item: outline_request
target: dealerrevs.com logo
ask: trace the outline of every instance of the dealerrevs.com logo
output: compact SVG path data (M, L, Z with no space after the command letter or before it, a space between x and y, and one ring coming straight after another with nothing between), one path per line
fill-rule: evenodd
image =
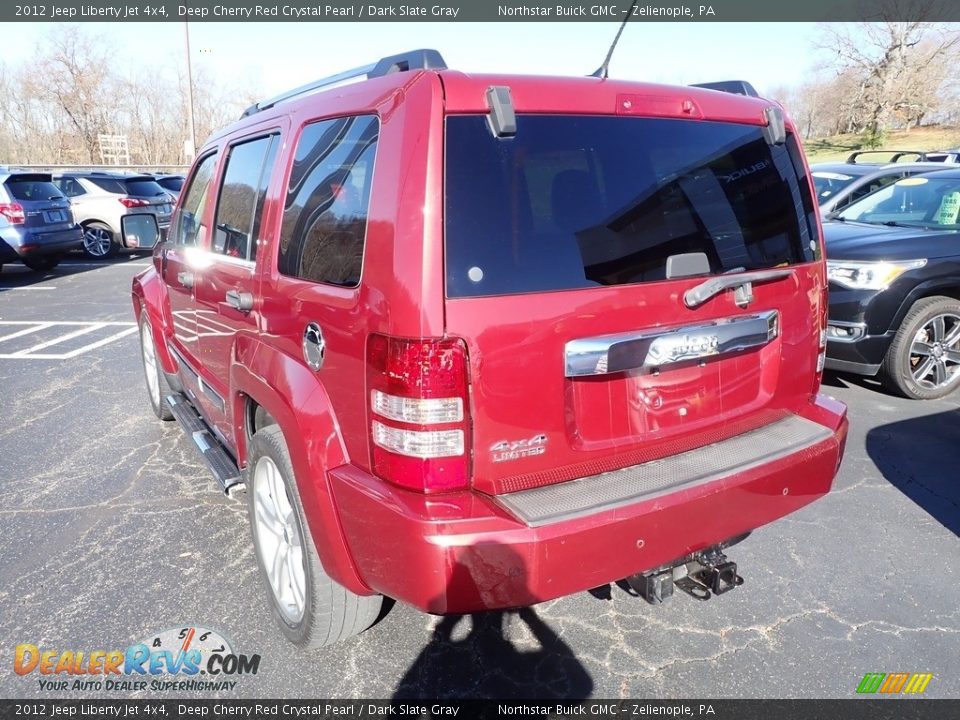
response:
M257 675L261 658L259 654L241 654L234 652L231 643L218 632L200 627L184 627L169 629L150 636L124 650L72 650L50 649L27 643L17 645L14 654L14 672L22 676L38 675L37 681L40 689L47 691L226 691L233 690L237 683L236 676Z

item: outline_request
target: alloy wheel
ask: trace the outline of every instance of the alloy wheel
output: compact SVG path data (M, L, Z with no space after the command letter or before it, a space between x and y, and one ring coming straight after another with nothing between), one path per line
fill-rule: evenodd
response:
M952 384L960 377L960 315L945 313L934 316L918 330L911 343L909 362L913 379L918 385L926 389L940 389Z
M112 242L112 234L108 229L100 227L89 227L84 230L83 242L85 251L95 257L104 257L109 253Z
M303 617L306 605L306 577L303 548L304 544L296 517L279 470L271 458L264 456L257 461L253 479L254 505L254 519L257 531L259 552L275 599L285 620L291 623L298 623Z

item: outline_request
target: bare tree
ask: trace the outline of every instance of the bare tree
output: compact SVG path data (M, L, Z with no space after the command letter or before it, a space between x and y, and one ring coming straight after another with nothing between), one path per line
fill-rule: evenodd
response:
M32 77L35 97L50 104L57 111L67 118L81 142L84 157L78 159L95 163L100 161L98 136L111 130L111 103L114 97L113 76L103 44L96 38L87 34L76 25L62 25L52 35L49 50L41 56Z
M914 124L935 108L940 88L950 77L950 71L960 48L960 34L941 23L925 21L935 4L927 0L911 4L918 20L909 22L886 19L876 22L829 24L821 26L823 40L820 47L834 54L834 69L847 87L846 131L879 134L893 123ZM880 18L903 17L902 3L886 2L881 10Z
M99 134L127 135L132 162L143 165L187 164L183 151L186 135L187 81L181 66L165 66L160 58L154 58L147 69L138 64L124 65L109 61L106 41L88 29L69 25L52 27L49 43L29 61L0 63L0 92L5 101L0 104L0 163L39 164L100 164ZM212 131L236 119L255 93L213 76L202 68L194 70L193 82L198 141L203 141Z

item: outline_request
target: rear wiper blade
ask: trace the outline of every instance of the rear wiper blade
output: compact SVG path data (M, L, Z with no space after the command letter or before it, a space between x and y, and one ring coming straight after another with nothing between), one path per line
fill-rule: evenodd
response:
M752 284L782 279L793 274L793 270L787 269L772 270L742 273L716 276L708 279L686 291L683 296L684 304L689 308L695 308L727 288L737 288L735 302L739 305L747 304L753 299L752 292Z

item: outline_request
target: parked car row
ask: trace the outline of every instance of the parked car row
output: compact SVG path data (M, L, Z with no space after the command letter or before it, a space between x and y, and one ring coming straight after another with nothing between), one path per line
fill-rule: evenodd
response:
M140 248L140 233L124 233L124 218L133 215L154 215L161 234L165 234L183 179L182 175L92 171L72 171L52 174L12 168L0 167L0 264L19 261L36 271L50 271L65 253L80 248L89 258L100 259L114 256L121 248Z
M53 182L70 200L76 220L83 229L83 250L90 257L98 259L112 257L121 247L130 247L121 234L121 218L125 215L146 213L155 215L161 233L165 233L169 225L175 198L150 175L103 172L81 172L77 171L53 175Z
M952 393L960 384L960 186L960 168L901 178L854 202L824 223L830 289L826 368L872 376L878 375L890 389L913 399L934 399Z

